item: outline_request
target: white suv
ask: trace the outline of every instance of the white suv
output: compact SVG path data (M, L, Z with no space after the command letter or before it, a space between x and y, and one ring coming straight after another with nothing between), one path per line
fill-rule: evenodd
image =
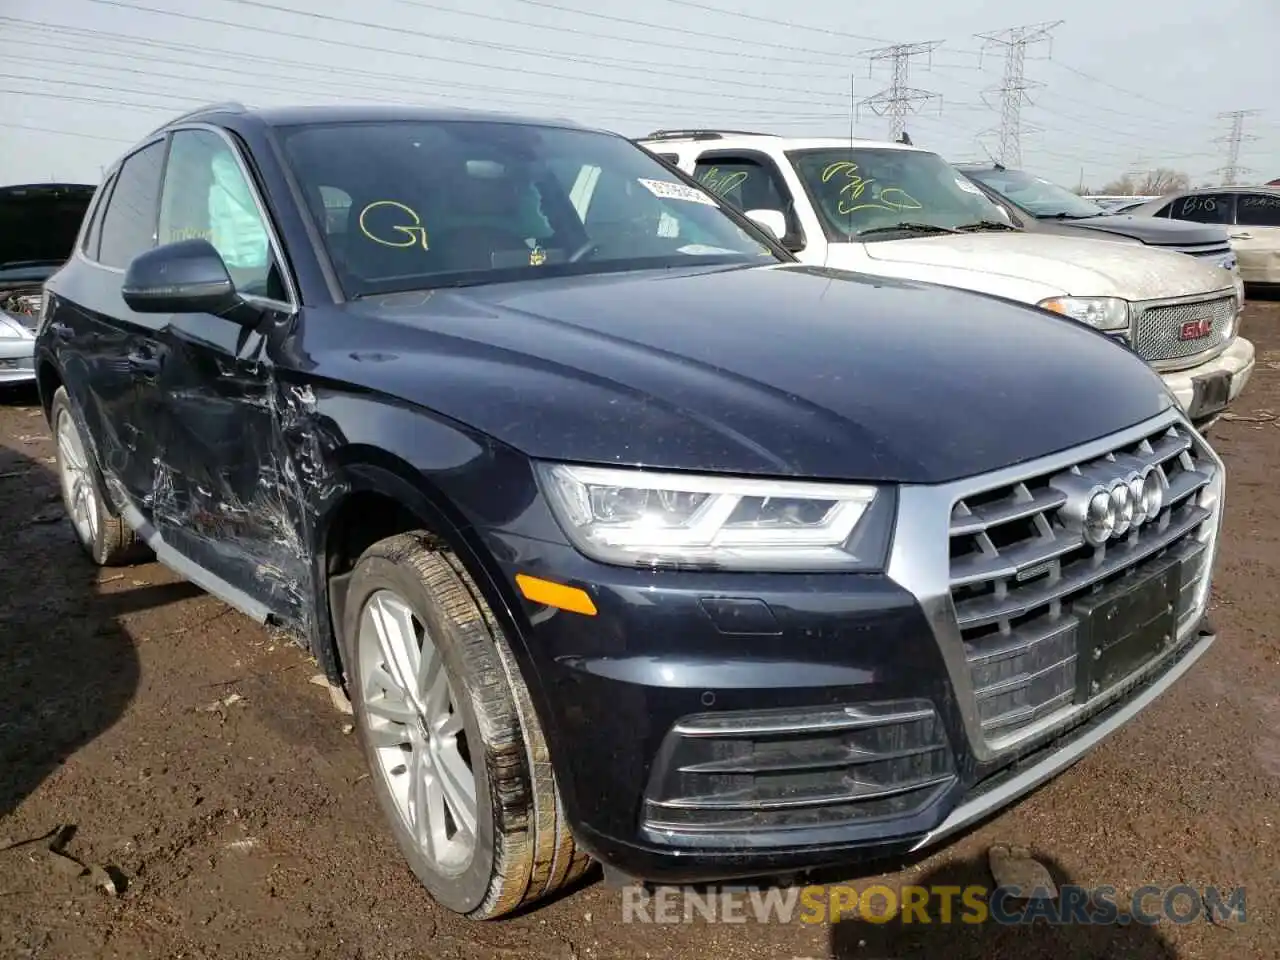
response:
M1097 240L1026 232L1011 225L1004 211L937 154L902 144L837 138L801 139L726 131L662 131L637 141L769 230L804 263L963 288L1032 304L1075 318L1124 339L1159 372L1195 423L1209 425L1246 385L1256 360L1253 343L1237 335L1243 294L1230 271L1180 254Z

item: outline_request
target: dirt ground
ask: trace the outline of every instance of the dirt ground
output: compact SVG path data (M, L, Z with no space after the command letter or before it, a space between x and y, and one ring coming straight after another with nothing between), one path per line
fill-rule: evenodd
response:
M621 894L596 880L527 915L481 926L436 909L402 863L378 812L354 742L305 655L156 565L97 572L80 553L60 506L47 428L30 394L0 404L0 710L0 958L13 958L441 958L817 958L950 957L1260 958L1280 955L1278 824L1280 820L1280 419L1280 302L1249 304L1244 329L1260 350L1255 378L1213 440L1229 467L1225 538L1217 568L1213 616L1221 638L1209 655L1149 710L1076 766L1006 813L889 880L990 884L985 851L994 843L1024 844L1053 869L1057 880L1130 892L1142 884L1246 887L1245 922L1019 929L992 925L903 929L855 920L835 924L623 924Z

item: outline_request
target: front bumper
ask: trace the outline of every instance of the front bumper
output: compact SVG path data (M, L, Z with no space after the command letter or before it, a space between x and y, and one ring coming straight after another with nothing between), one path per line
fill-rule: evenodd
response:
M1019 486L1030 473L1062 470L1070 456L1092 460L1123 448L1181 465L1169 489L1184 491L1222 467L1209 449L1169 414L1159 422L972 483L901 489L892 554L885 575L738 574L632 570L594 564L566 545L489 530L489 548L510 581L518 571L579 586L590 593L598 613L589 617L525 603L521 626L563 800L577 839L599 860L627 875L660 882L705 882L775 875L901 855L932 844L999 809L1076 761L1108 734L1132 719L1203 655L1214 639L1203 618L1220 514L1216 498L1186 500L1181 514L1153 526L1150 542L1111 566L1064 558L1058 581L1039 580L1046 552L1031 561L997 536L1002 556L964 560L967 570L1013 564L1009 589L1046 592L1069 582L1077 612L1134 573L1138 581L1172 563L1199 564L1167 597L1179 609L1160 650L1087 692L1075 685L1097 669L1074 661L1086 635L1061 619L1055 598L1035 600L1034 609L1054 607L1052 630L1043 630L1049 615L982 614L969 575L961 587L954 547L981 516L1001 525L1013 514L982 493ZM1066 690L1051 689L1060 655L1049 648L1066 634L1071 651ZM978 621L999 616L1016 624L996 651ZM1005 657L1017 676L992 674L983 661ZM1020 518L1031 514L1021 491L1010 502ZM952 508L963 500L977 511L958 521ZM1015 649L1024 642L1044 644L1034 656ZM1001 698L1025 682L1022 702ZM1113 559L1131 548L1116 542ZM1088 591L1110 577L1100 595Z
M1202 425L1215 419L1238 397L1248 383L1255 366L1255 348L1252 342L1238 335L1227 349L1199 366L1190 369L1161 373L1162 378L1193 423Z
M0 386L9 385L27 384L35 381L34 353L34 340L24 337L1 337L0 342Z

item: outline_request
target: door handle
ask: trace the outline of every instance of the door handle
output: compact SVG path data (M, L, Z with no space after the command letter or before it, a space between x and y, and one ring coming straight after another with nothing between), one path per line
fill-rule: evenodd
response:
M134 353L128 353L127 358L128 366L132 372L146 376L153 377L159 375L161 368L161 362L157 357Z
M1248 233L1238 233L1234 234L1230 234L1230 239L1252 239L1252 235Z

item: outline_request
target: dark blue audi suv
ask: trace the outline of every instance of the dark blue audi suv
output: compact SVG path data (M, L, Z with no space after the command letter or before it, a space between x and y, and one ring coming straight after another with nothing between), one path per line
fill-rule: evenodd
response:
M98 565L155 558L251 617L294 633L349 701L376 795L407 861L439 903L474 918L500 917L579 878L593 858L621 876L663 882L766 877L912 852L958 831L1063 769L1175 682L1215 640L1205 617L1222 507L1224 468L1151 370L1131 352L1072 320L973 293L803 266L744 217L623 137L558 121L410 108L247 108L220 104L174 119L111 166L86 215L71 260L46 282L34 358L73 531Z

